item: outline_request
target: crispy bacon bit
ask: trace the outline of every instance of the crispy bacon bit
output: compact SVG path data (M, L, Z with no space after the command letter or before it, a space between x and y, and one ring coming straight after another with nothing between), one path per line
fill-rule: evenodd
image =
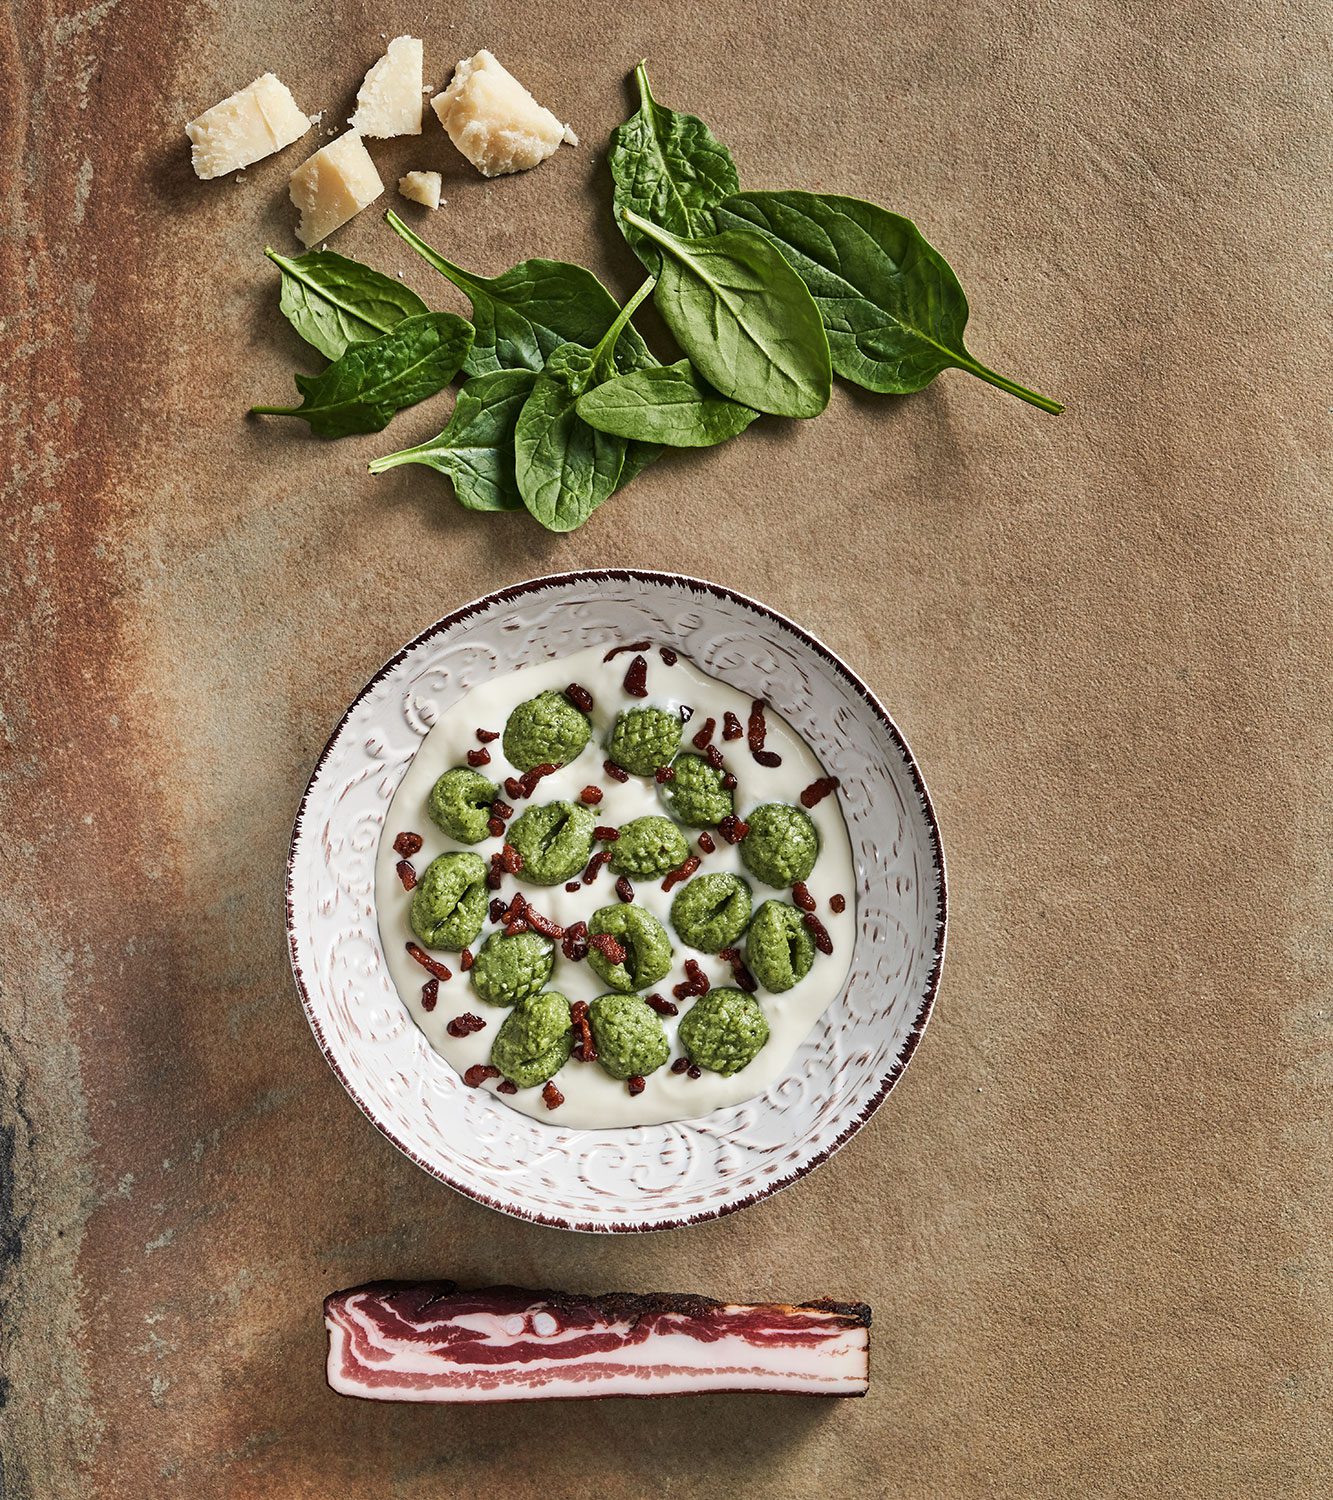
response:
M679 866L668 873L662 883L661 888L664 892L669 892L676 885L692 876L702 863L698 856L691 855Z
M517 777L506 777L503 783L506 794L515 801L523 799L525 794L522 782Z
M725 741L733 741L741 738L745 731L738 717L732 711L728 710L724 714L724 720L722 736Z
M802 919L813 938L817 949L825 955L830 955L834 952L831 938L823 924L818 917L811 912L806 912Z
M471 1012L466 1012L450 1020L446 1028L449 1035L456 1038L461 1038L485 1029L486 1023L482 1018Z
M488 1064L476 1064L469 1067L463 1075L463 1081L469 1088L478 1088L486 1081L500 1076L500 1070L495 1066Z
M513 816L514 808L501 800L497 799L491 804L491 815L504 821L506 821Z
M469 971L475 961L470 949L464 948L460 954L460 969L464 972Z
M394 841L393 846L394 851L404 858L409 858L419 852L425 842L418 833L405 831L400 833Z
M662 1016L673 1016L679 1014L679 1007L658 993L646 995L645 1002L655 1011Z
M488 821L488 831L491 837L502 837L505 831L505 822L497 816L492 816Z
M523 797L530 797L541 779L554 773L561 767L551 763L543 763L523 773L520 779Z
M842 914L846 909L846 900L845 896L839 893L832 896L829 901L830 909L836 914Z
M596 1061L598 1055L591 1029L589 1018L589 1007L587 1002L579 1001L571 1006L571 1024L576 1034L573 1046L573 1054L577 1061L588 1062Z
M604 772L614 780L622 784L629 781L629 773L608 759L604 763Z
M691 1064L687 1070L687 1076L692 1080L698 1080L701 1076L702 1069L696 1064Z
M666 784L675 779L676 773L674 767L668 765L658 766L654 773L655 779L658 784Z
M552 1081L548 1081L542 1088L542 1098L548 1110L554 1110L564 1103L564 1096Z
M756 763L767 768L776 768L782 764L781 757L775 752L765 749L754 752L753 757Z
M602 849L593 854L582 876L582 882L584 886L590 885L596 878L602 866L610 860L611 856L610 850Z
M690 981L684 980L673 986L672 992L677 1000L683 1000L692 996L694 992Z
M503 919L507 922L521 918L525 916L528 904L521 892L516 892L506 908Z
M669 666L674 666L678 660L678 653L673 649L662 645L659 649L659 653L663 662Z
M422 1009L428 1013L434 1010L438 1000L439 980L435 978L430 978L422 985L421 1000Z
M797 881L792 888L792 898L795 905L804 912L812 912L816 910L817 902L810 892L805 882Z
M507 924L503 929L503 935L510 937L520 935L529 930L527 921L523 919L518 919Z
M579 962L586 958L588 951L587 922L580 920L567 928L561 944L561 951L570 962Z
M576 880L565 883L564 889L568 893L575 893L581 889L581 882Z
M565 929L553 920L540 914L529 904L525 909L525 920L530 928L546 939L557 942L563 939Z
M571 683L564 689L564 694L568 701L582 713L587 714L592 712L594 705L594 699L588 690L577 683Z
M603 661L608 662L621 654L629 652L641 652L650 649L652 643L646 640L634 643L623 645L613 648L604 655Z
M490 763L491 758L490 752L484 747L467 751L466 758L469 766L476 768Z
M413 865L406 859L400 859L395 866L395 871L405 891L411 891L417 886L417 877Z
M497 1092L506 1095L515 1095L518 1091L517 1085L510 1080L504 1078L497 1086Z
M498 856L500 867L505 874L517 875L523 868L523 856L512 844L505 842Z
M765 710L767 706L763 699L755 699L752 703L748 724L747 740L754 760L760 765L771 768L781 765L781 757L774 752L764 749L766 734Z
M588 940L589 946L597 949L611 965L618 965L624 962L627 952L623 945L612 935L608 933L589 936Z
M617 841L620 835L619 829L606 825L599 825L593 829L593 838L595 842L610 843Z
M489 903L488 912L489 918L492 923L498 923L503 919L506 908L504 901L499 897L493 897Z
M634 1075L629 1078L626 1084L628 1093L632 1096L636 1096L642 1093L646 1086L645 1080L642 1076Z
M699 834L697 842L699 848L703 853L710 854L715 852L716 846L711 834L706 831Z
M708 717L700 730L696 732L692 739L694 746L701 751L705 749L711 740L716 728L716 718Z
M685 973L693 987L693 992L697 995L706 994L710 988L710 982L703 973L697 961L693 959L687 959L684 965Z
M492 855L490 868L486 877L486 886L493 890L499 890L503 880L503 873L499 864L499 854Z
M628 877L622 875L615 881L615 892L622 903L632 903L634 899L634 889Z
M670 1070L673 1074L680 1075L685 1073L691 1065L687 1057L682 1056L675 1059L671 1065Z
M715 744L709 744L705 751L705 757L709 765L718 770L725 770L725 762L721 751Z
M409 941L406 945L406 950L410 956L438 981L444 982L452 979L452 973L445 964L433 958L414 942Z
M487 744L492 743L501 737L499 732L487 730L482 728L477 728L476 733L476 737L479 742L483 744Z
M641 655L636 655L631 662L624 679L623 688L628 696L641 699L647 696L647 660Z
M731 965L736 986L748 993L754 993L757 989L757 982L746 966L739 951L734 948L726 948L719 952L718 957Z
M723 790L730 791L734 791L738 784L736 776L729 772L722 777L720 784Z
M732 845L739 844L749 833L749 824L732 813L728 813L718 822L718 832Z
M587 806L595 806L603 800L604 793L600 787L591 784L584 787L580 793L580 801Z
M839 788L840 784L839 778L835 777L824 776L819 778L804 789L801 793L799 799L803 807L809 809Z

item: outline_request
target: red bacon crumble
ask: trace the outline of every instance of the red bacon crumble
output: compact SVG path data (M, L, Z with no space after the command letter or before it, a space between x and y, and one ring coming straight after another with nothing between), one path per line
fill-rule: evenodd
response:
M604 849L594 852L582 876L582 882L584 886L590 885L596 878L602 866L610 860L611 854L609 850Z
M434 1010L438 999L439 983L438 979L430 978L423 984L421 992L421 1001L422 1009L428 1013Z
M669 892L678 884L692 876L702 863L698 856L690 855L680 866L669 872L662 882L661 889L665 892Z
M542 1092L543 1101L548 1110L553 1111L564 1103L564 1096L552 1081L548 1081L543 1087Z
M502 837L505 831L505 821L497 816L492 816L488 821L488 831L491 837Z
M630 1096L636 1096L642 1093L646 1086L645 1079L641 1076L635 1075L628 1079L626 1084L628 1092Z
M571 683L564 689L564 694L568 701L582 713L587 714L592 712L594 705L594 700L590 692L578 683Z
M584 787L579 794L581 803L590 806L595 806L603 800L604 793L600 787L591 784Z
M502 870L505 874L516 875L523 869L523 855L511 844L506 842L497 856Z
M830 955L834 952L831 938L823 924L817 916L807 911L803 916L802 920L813 937L816 948L825 955Z
M492 743L500 738L500 732L487 730L482 728L477 728L476 732L476 737L479 742L483 744L487 744Z
M752 701L748 724L747 740L753 759L762 766L773 768L781 765L781 757L774 753L765 749L766 731L765 711L767 706L764 700L756 699Z
M682 1056L675 1059L671 1065L670 1070L673 1074L680 1075L685 1073L691 1065L687 1057Z
M486 1081L500 1076L500 1070L495 1066L488 1064L474 1064L467 1069L463 1075L463 1081L469 1088L478 1088Z
M482 1018L471 1012L466 1012L450 1020L446 1028L449 1035L456 1038L461 1038L485 1029L486 1023Z
M506 908L504 901L499 897L493 897L489 903L488 912L489 918L492 923L499 923L503 918Z
M691 1064L687 1070L687 1076L692 1080L698 1080L702 1075L702 1069L696 1064Z
M748 823L741 819L733 812L724 816L718 823L718 831L726 840L730 844L734 845L739 843L748 835L749 829Z
M476 768L490 763L491 758L490 752L484 747L467 751L466 758L469 766Z
M620 783L627 783L630 779L629 774L609 759L604 762L603 768L605 773L614 780Z
M663 662L669 666L674 666L678 660L678 653L673 649L662 645L659 649L659 653Z
M693 988L693 993L697 995L707 994L710 988L710 982L703 973L697 961L693 959L687 959L684 965L685 973Z
M497 799L491 803L491 814L504 822L513 816L514 808L501 800Z
M535 910L532 906L528 905L525 909L524 916L529 927L543 937L551 941L557 942L564 938L565 929L551 918L546 917Z
M641 699L647 696L647 660L641 655L636 655L631 662L624 679L623 688L628 696Z
M716 718L708 717L702 727L692 738L692 742L697 749L704 750L711 740L716 728Z
M650 649L651 641L641 641L634 643L622 645L613 648L604 655L603 662L609 662L619 655L628 652L641 652Z
M404 831L399 834L394 841L393 846L394 851L404 858L409 858L419 852L424 843L423 837L414 832Z
M715 852L716 846L711 834L706 831L699 834L697 842L699 848L703 853L710 854Z
M506 1095L515 1095L518 1091L517 1085L510 1080L504 1078L497 1086L497 1092Z
M793 903L802 911L808 913L816 910L817 902L810 892L805 882L797 881L792 888L792 895Z
M593 831L593 838L595 842L606 843L612 843L618 840L620 835L619 829L608 825L597 825Z
M800 794L800 803L807 809L812 808L819 802L839 788L840 784L839 778L826 776L819 778L804 789Z
M558 764L543 763L523 773L519 779L523 798L530 797L541 779L554 773L561 768Z
M728 710L724 714L724 720L722 736L725 741L732 741L742 738L745 732L739 719L732 711Z
M846 900L845 896L839 893L832 896L829 901L830 909L836 914L842 914L846 909Z
M613 935L606 933L589 936L588 940L589 946L597 949L612 966L623 963L627 955L625 948Z
M705 758L710 766L717 770L725 770L725 762L721 750L715 744L709 744L705 751Z
M658 993L646 995L645 1002L655 1011L662 1016L676 1016L679 1012L679 1007Z
M475 961L470 949L464 948L460 954L460 969L464 972L469 971Z
M564 889L568 893L575 893L581 889L581 882L576 880L565 883Z
M587 1002L577 1001L571 1007L571 1024L576 1034L573 1045L572 1054L579 1062L595 1062L598 1055L591 1029L589 1018L589 1007Z
M510 776L504 779L503 785L507 796L516 801L522 800L525 795L522 783L518 778Z
M409 941L406 945L406 950L410 956L438 981L444 982L452 979L452 974L445 964L433 958L420 947L417 943Z
M676 773L674 768L669 765L658 766L654 773L654 777L658 784L666 784L675 779Z
M730 791L734 791L738 783L736 776L729 772L722 777L720 784L723 790Z
M395 866L395 871L405 891L411 891L417 886L417 878L415 870L411 863L406 859L400 859Z
M620 876L615 883L615 892L622 903L633 903L635 894L632 884L627 876Z
M561 951L570 962L581 962L588 954L587 925L586 921L578 921L567 928L561 944Z
M747 993L753 993L758 989L757 982L746 966L739 951L734 948L726 948L719 952L718 957L731 965L736 986Z

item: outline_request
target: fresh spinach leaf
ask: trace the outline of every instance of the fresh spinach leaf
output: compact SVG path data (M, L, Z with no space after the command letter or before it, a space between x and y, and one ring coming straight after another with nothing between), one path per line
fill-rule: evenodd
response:
M390 331L403 319L430 311L420 297L396 278L385 275L355 261L329 251L315 251L291 259L266 246L265 254L281 271L280 309L299 335L330 360L338 360L352 343L373 340Z
M659 444L636 441L629 441L626 445L625 457L616 487L617 492L623 489L662 456L663 446Z
M515 431L516 480L525 505L537 521L550 531L567 532L581 525L618 487L626 455L626 440L593 429L577 415L578 397L613 374L615 348L634 311L651 292L655 281L649 277L627 304L593 350L570 342L553 351L520 414Z
M460 389L450 422L436 438L371 461L369 471L375 475L404 464L423 464L449 477L459 504L475 512L522 509L522 501L515 476L514 433L517 420L538 376L529 370L496 371L471 379Z
M525 368L541 372L549 355L566 342L594 346L616 318L618 306L614 297L588 269L566 262L536 259L521 262L495 278L482 278L456 266L438 254L391 211L386 216L388 223L415 251L470 299L477 336L465 366L469 374L478 375L506 368ZM627 329L617 348L617 367L626 371L656 362L635 330Z
M687 359L673 364L618 376L586 392L577 402L577 413L589 426L626 438L681 447L707 447L726 441L746 429L760 413L715 393L698 376Z
M739 177L730 152L697 116L680 113L658 104L652 95L644 61L634 70L640 98L640 110L612 133L608 159L615 185L614 204L616 218L630 244L650 271L658 271L661 252L621 215L627 209L679 235L694 236L716 232L711 209L739 190Z
M801 192L746 192L731 197L717 212L721 226L758 229L776 245L808 286L825 321L834 369L847 380L879 393L909 393L921 389L945 368L959 368L1048 412L1059 413L1064 407L997 374L972 358L962 337L970 309L954 271L911 221L861 199Z
M782 416L813 417L826 408L832 387L829 348L821 318L807 288L769 239L746 228L703 237L676 236L626 209L622 217L666 252L654 300L666 324L700 373L723 395L757 410Z
M396 412L442 390L459 370L473 339L472 325L452 313L438 312L408 317L375 341L353 343L339 359L317 376L296 375L295 382L303 400L299 407L255 406L252 414L296 416L308 421L313 432L326 438L382 430Z

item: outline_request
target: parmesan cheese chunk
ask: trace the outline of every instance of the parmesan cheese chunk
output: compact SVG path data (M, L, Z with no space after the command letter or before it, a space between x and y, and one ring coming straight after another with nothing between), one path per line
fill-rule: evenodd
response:
M432 107L456 147L486 177L525 171L539 164L556 151L564 139L574 139L571 132L498 62L490 52L483 49L472 57L459 62L449 86L432 100Z
M368 71L357 95L355 112L348 123L363 136L382 138L421 134L423 107L423 45L420 40L404 35L391 41L386 52Z
M320 242L384 192L384 186L358 132L350 131L317 152L292 173L289 188L292 201L302 215L296 230L297 237L308 247Z
M291 93L274 74L268 72L186 124L186 132L192 144L192 165L197 177L206 180L237 171L291 144L308 130L313 122L298 108Z
M398 180L398 190L401 196L433 210L438 209L441 201L442 177L441 173L430 171L410 171Z

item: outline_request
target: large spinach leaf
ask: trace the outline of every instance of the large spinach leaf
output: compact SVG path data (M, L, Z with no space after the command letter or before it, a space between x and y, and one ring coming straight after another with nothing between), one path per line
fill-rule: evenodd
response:
M758 411L722 397L702 382L687 359L672 364L618 376L586 392L577 402L577 414L593 428L626 438L682 447L712 446L738 435L758 417Z
M521 510L522 502L515 477L514 432L517 420L538 376L529 370L496 371L473 379L461 387L450 422L436 438L371 461L369 471L374 475L404 464L423 464L450 478L458 503L473 511Z
M291 259L266 246L265 254L281 271L280 309L297 333L330 360L338 360L352 343L373 340L389 331L406 318L430 311L420 297L402 282L334 252L316 251Z
M391 211L386 221L418 254L469 297L477 335L465 367L470 375L478 375L508 368L542 370L549 355L566 342L594 346L616 318L619 305L591 271L568 262L538 259L522 261L496 278L483 278L456 266L437 253ZM628 370L656 362L635 330L628 329L618 345L617 368Z
M652 96L645 62L634 70L640 97L640 110L612 132L608 159L615 186L614 209L623 234L650 271L658 271L661 252L621 215L627 209L677 234L691 236L714 233L713 207L739 190L739 178L730 152L697 116L680 113L658 104Z
M337 360L317 376L296 375L295 381L303 400L299 407L255 406L252 414L295 416L306 420L317 435L331 437L382 430L396 412L442 390L460 369L473 339L472 325L452 313L438 312L406 318L377 340L355 343Z
M528 511L548 530L564 533L581 525L618 487L626 455L626 439L597 431L577 416L578 397L613 374L615 347L634 312L652 290L655 281L649 277L620 312L612 325L593 350L571 342L553 351L520 414L515 431L515 459L518 488Z
M826 408L832 387L829 347L820 315L804 283L769 239L747 228L701 237L677 236L626 210L622 217L665 252L655 302L666 324L700 373L722 394L757 410L783 416L813 417Z
M875 392L908 393L921 389L945 368L959 368L1046 411L1058 414L1064 407L997 374L973 358L962 341L969 310L963 290L950 266L909 220L861 199L801 192L745 192L732 197L716 211L719 225L760 230L776 245L809 287L823 317L835 370L845 378Z

